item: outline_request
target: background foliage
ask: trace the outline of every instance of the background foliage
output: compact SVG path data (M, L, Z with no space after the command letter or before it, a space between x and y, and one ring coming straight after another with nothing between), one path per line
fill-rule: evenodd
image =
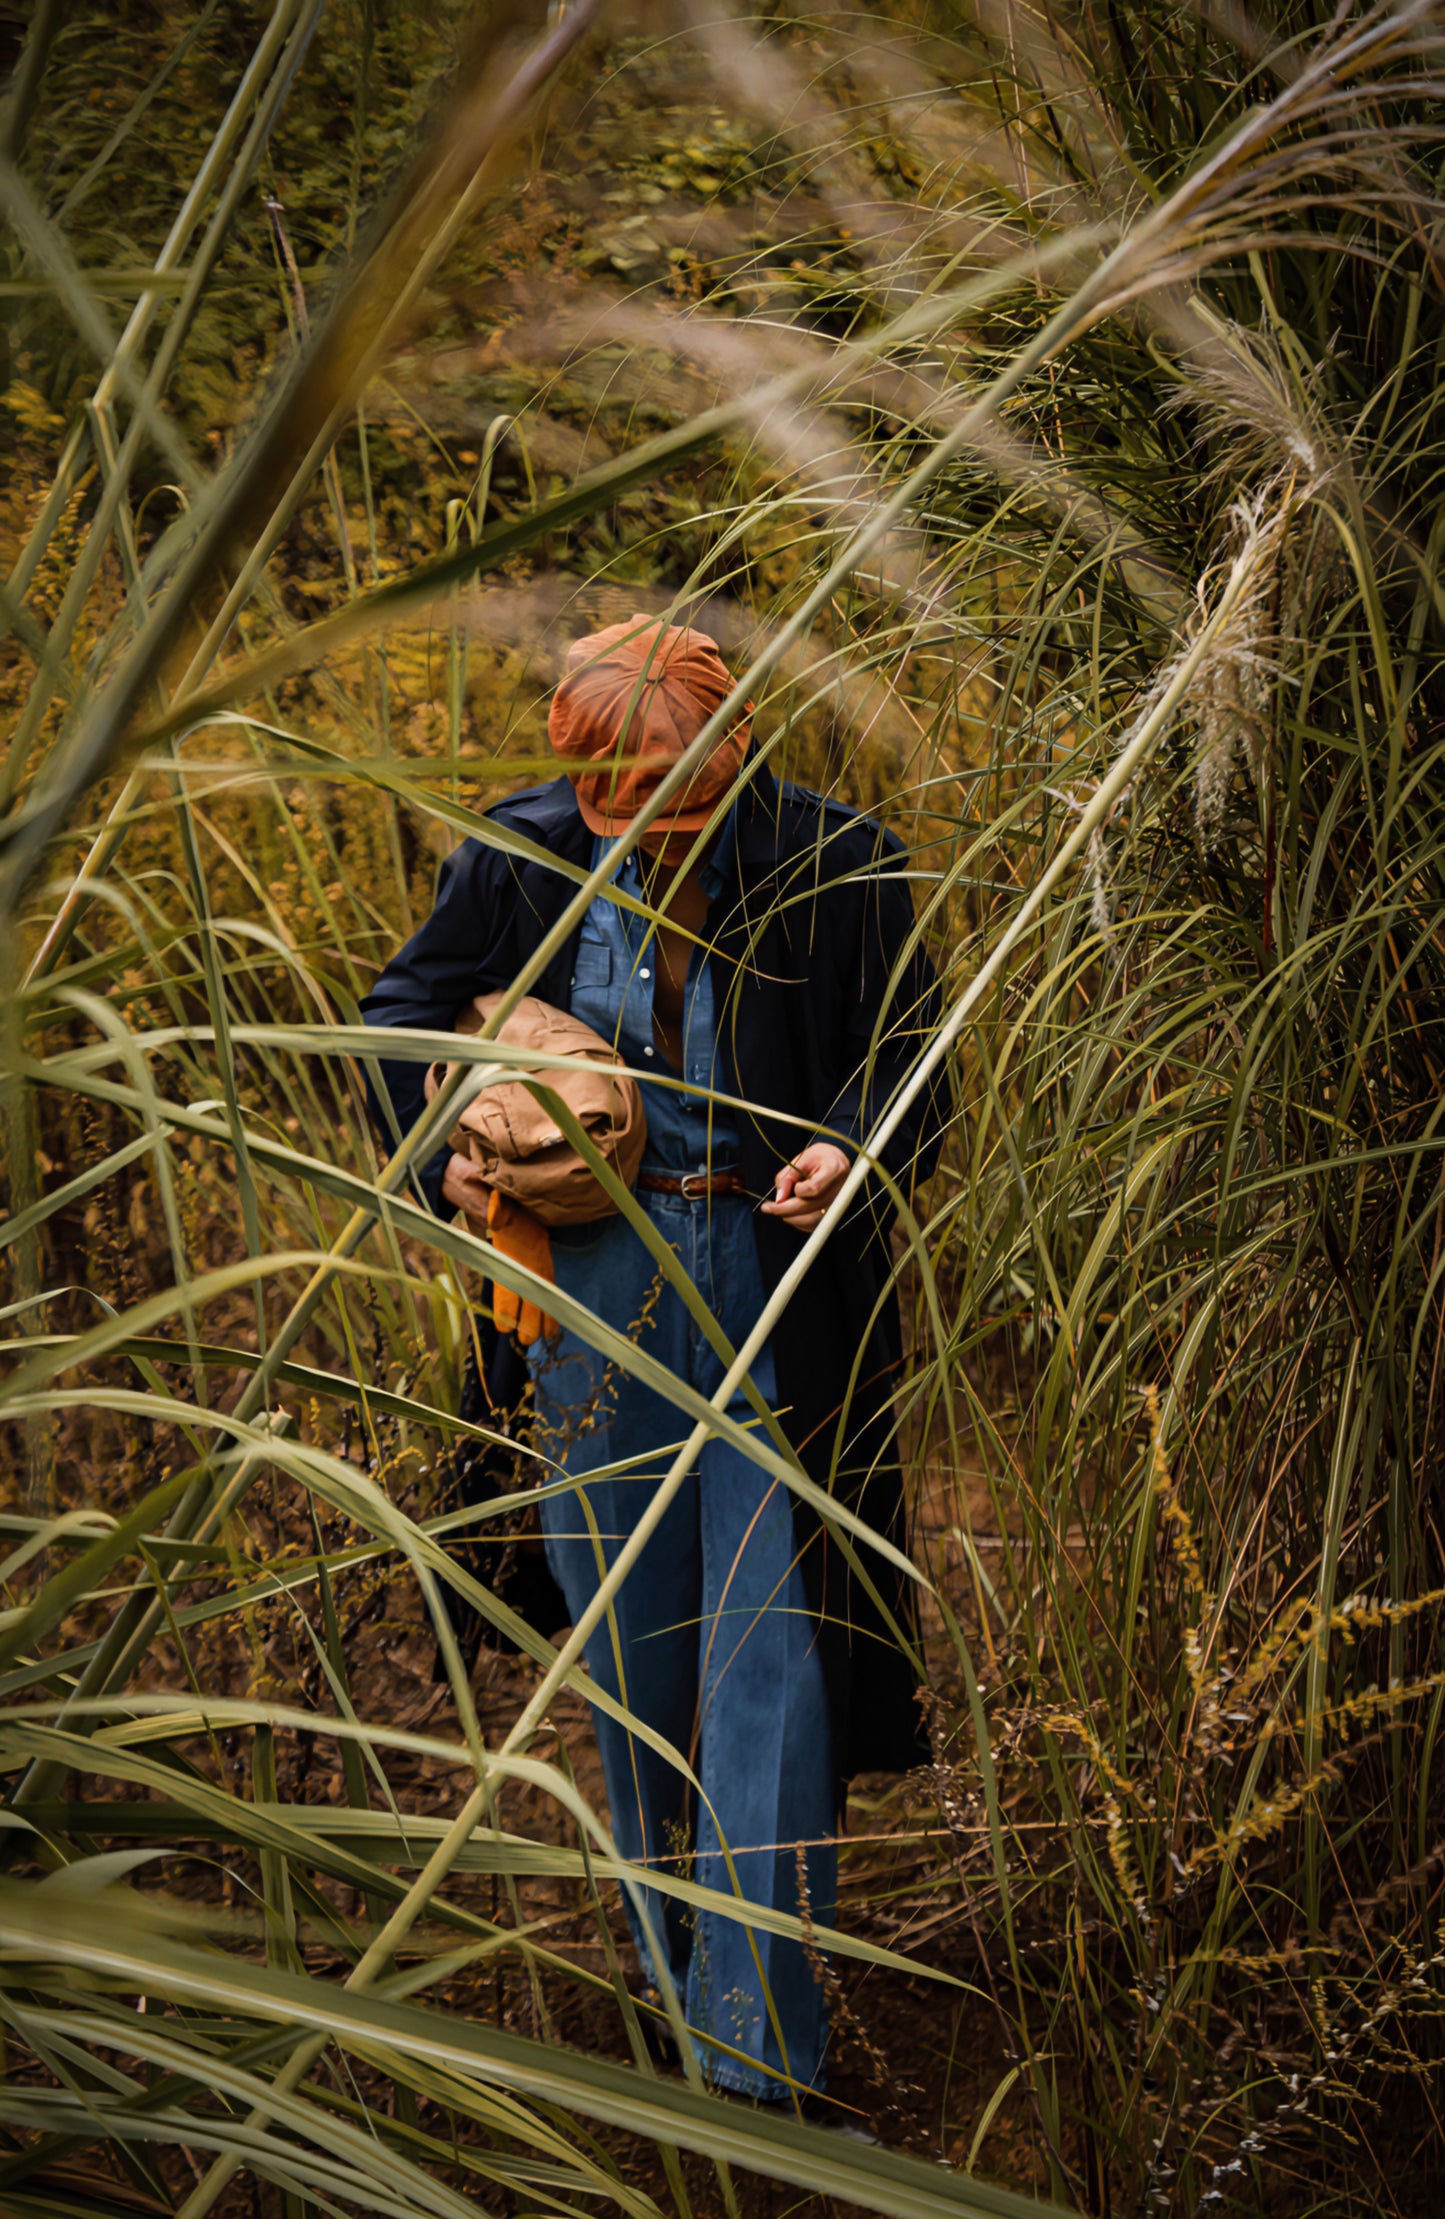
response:
M159 3L8 19L17 68L4 118L4 960L7 1589L0 2202L16 2212L759 2208L802 2190L897 2213L1008 2211L1030 2194L1085 2212L1426 2212L1438 2201L1441 1928L1439 1385L1441 1334L1440 24L1426 4L1257 16L1163 5L656 12ZM936 1765L855 1795L833 1982L841 2100L874 2120L883 2150L741 2111L654 2069L637 2020L578 1680L543 1641L432 1686L428 1600L467 1578L445 1551L458 1376L485 1248L415 1210L367 1129L354 1062L356 999L428 901L436 858L542 758L546 694L567 638L638 608L684 610L725 644L781 767L885 815L910 845L920 918L945 972L961 1109L944 1167L898 1245L913 1334L907 1398Z

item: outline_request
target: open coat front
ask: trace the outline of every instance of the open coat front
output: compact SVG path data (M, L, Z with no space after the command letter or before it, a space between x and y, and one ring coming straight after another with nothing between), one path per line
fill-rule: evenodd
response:
M940 1011L934 971L918 939L901 846L891 834L841 805L755 769L736 806L736 888L715 902L709 922L725 1086L753 1107L736 1113L745 1179L755 1193L770 1191L776 1170L815 1135L859 1148L929 1040ZM773 1340L780 1419L809 1476L901 1547L906 1529L901 1468L891 1434L902 1339L887 1235L893 1211L876 1191L841 1224L778 1322ZM471 838L444 863L433 915L396 956L362 1006L368 1024L447 1030L472 996L509 985L577 891L548 858L588 869L593 845L566 776L497 804L490 819L541 852L523 859ZM908 1767L923 1755L913 1676L863 1583L810 1507L794 1498L798 1541L825 1657L838 1773ZM950 1102L943 1078L920 1091L882 1158L905 1191L935 1166ZM398 1130L407 1130L423 1107L424 1065L380 1060L379 1071ZM764 1284L773 1289L798 1251L799 1234L758 1213L755 1220ZM909 1583L866 1549L862 1563L884 1604L910 1625ZM529 990L567 1010L576 935ZM444 1150L421 1176L430 1204L440 1210Z

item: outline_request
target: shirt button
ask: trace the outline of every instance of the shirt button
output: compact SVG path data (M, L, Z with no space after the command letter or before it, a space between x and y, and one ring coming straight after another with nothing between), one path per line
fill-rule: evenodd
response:
M651 976L650 969L644 968L640 970L639 975L642 980L649 980Z
M650 1045L644 1047L643 1052L644 1056L648 1058L652 1058L654 1054L654 1049Z

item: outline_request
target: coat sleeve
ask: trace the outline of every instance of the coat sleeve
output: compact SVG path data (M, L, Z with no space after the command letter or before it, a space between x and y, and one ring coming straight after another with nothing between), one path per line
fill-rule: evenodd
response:
M367 1025L451 1031L459 1011L505 963L503 943L514 904L507 899L511 881L506 856L470 839L443 862L435 904L428 919L390 962L359 1007ZM425 1063L382 1058L367 1065L367 1086L378 1128L389 1146L411 1127L424 1106ZM417 1175L432 1209L442 1214L441 1182L449 1150L444 1145Z
M838 986L846 1076L824 1124L860 1149L874 1126L913 1076L917 1060L930 1043L942 1018L942 1000L934 967L918 938L908 881L900 875L906 858L894 836L885 834L881 845L847 887L847 922L834 947L843 964ZM946 1065L920 1087L882 1154L883 1166L904 1186L929 1175L936 1166L953 1108L952 1074Z

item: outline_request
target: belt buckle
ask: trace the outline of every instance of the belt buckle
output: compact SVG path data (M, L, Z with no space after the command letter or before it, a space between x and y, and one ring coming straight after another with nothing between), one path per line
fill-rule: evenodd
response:
M681 1198L692 1200L706 1198L710 1189L710 1174L696 1172L682 1175L680 1182Z

